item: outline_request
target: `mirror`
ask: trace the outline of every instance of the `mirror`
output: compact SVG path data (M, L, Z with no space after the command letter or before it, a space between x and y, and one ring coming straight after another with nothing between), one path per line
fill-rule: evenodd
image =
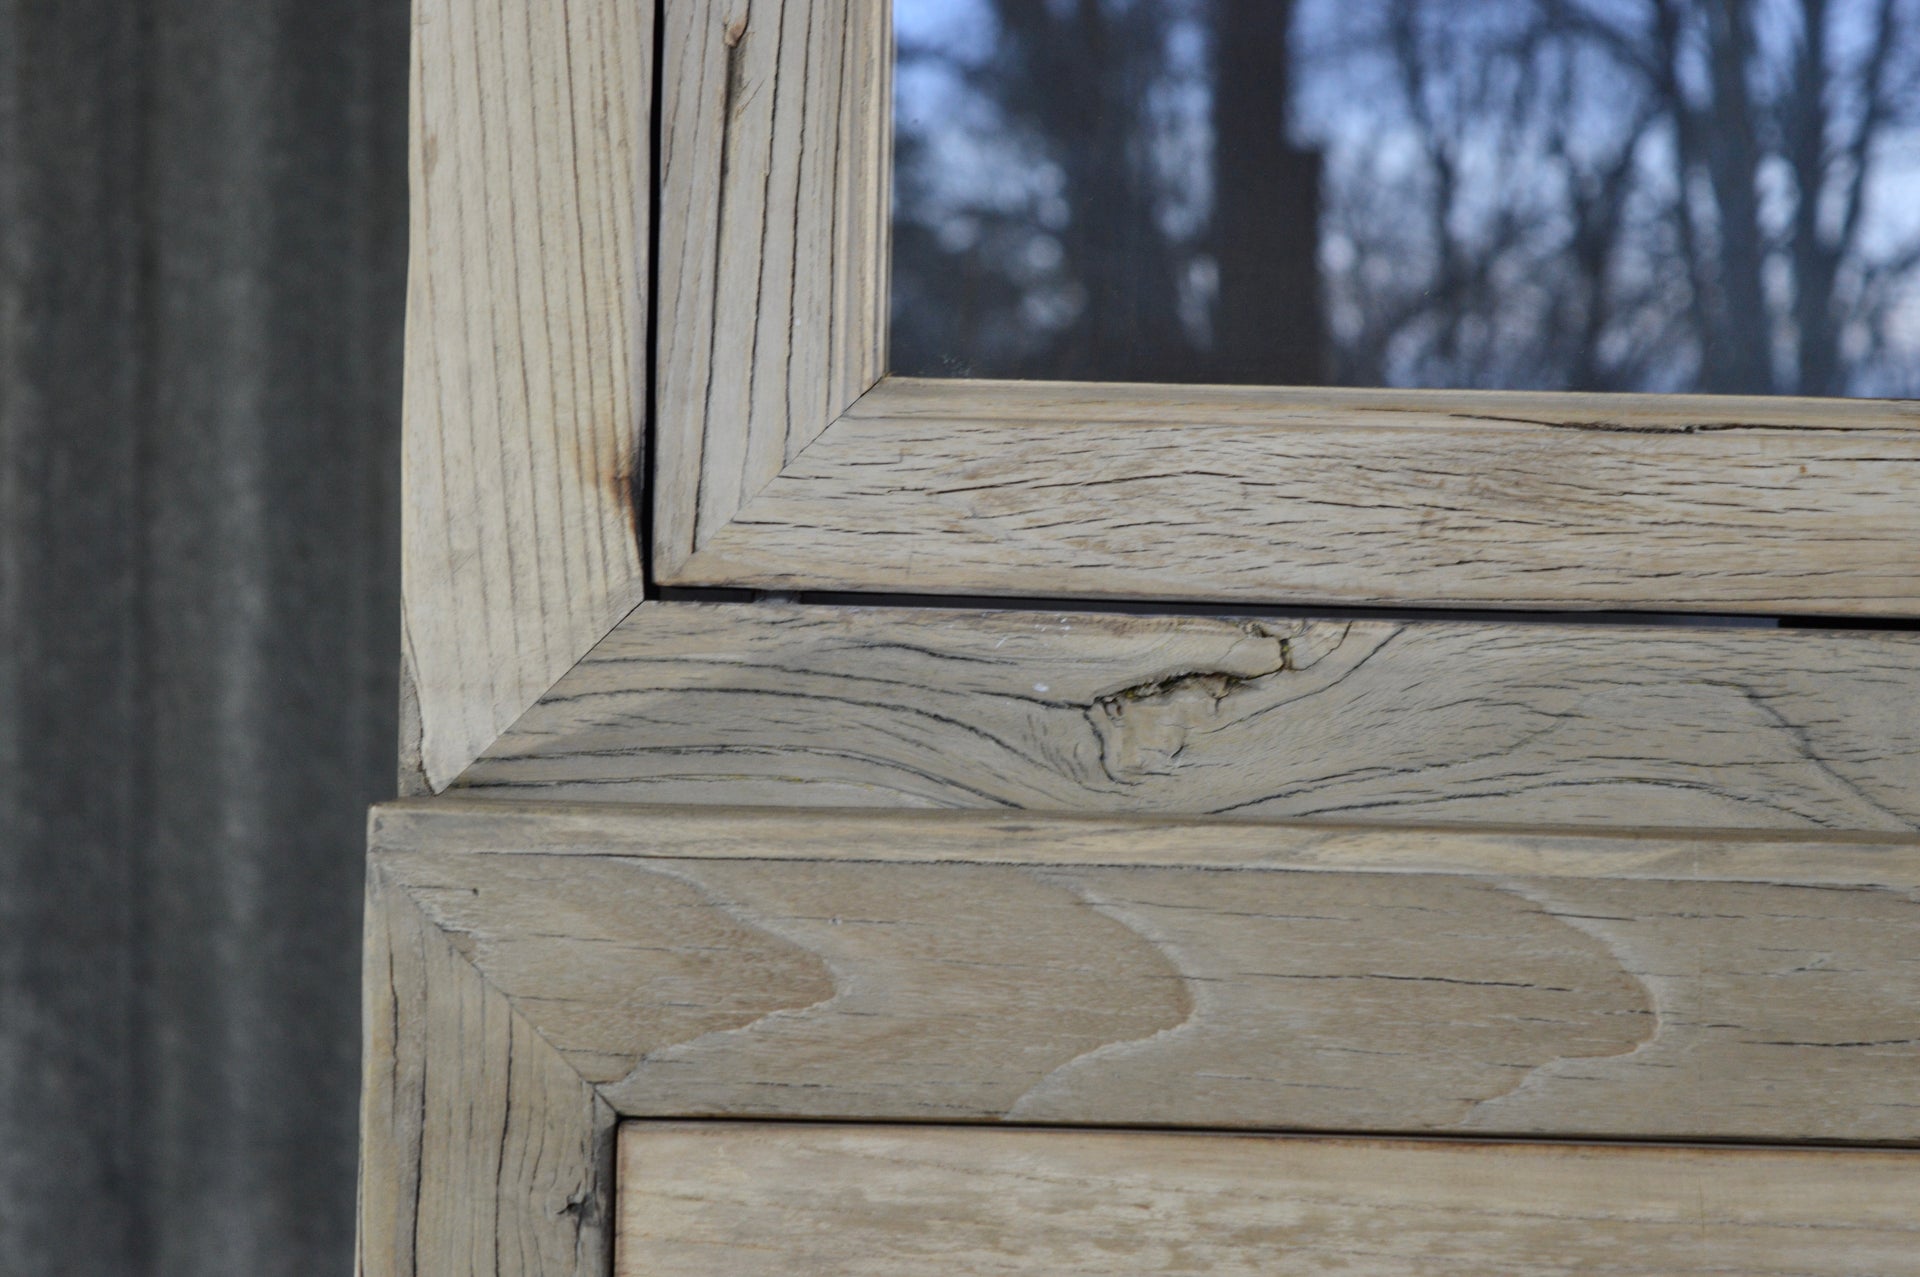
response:
M905 375L1159 382L1920 396L1920 0L897 0L891 370Z

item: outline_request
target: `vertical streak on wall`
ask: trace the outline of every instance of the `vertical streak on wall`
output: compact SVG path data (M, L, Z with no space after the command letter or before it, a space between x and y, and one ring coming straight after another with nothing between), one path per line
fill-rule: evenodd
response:
M0 1272L266 1274L344 1271L350 1262L358 1041L358 911L364 805L391 791L397 642L397 412L403 264L406 0L0 0L0 733Z
M135 1146L128 1137L137 1109L137 996L130 959L136 928L134 777L126 762L138 733L138 692L134 682L138 559L135 457L142 377L137 280L141 249L139 111L141 35L134 11L112 0L0 0L0 1273L115 1273L124 1271L143 1234Z

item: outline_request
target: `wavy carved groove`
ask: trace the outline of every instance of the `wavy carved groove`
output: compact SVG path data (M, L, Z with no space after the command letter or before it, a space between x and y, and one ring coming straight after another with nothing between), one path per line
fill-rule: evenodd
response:
M1920 962L1920 844L1910 838L1538 833L963 815L581 809L440 801L395 809L375 826L379 870L536 1032L626 1116L806 1117L1631 1137L1920 1142Z

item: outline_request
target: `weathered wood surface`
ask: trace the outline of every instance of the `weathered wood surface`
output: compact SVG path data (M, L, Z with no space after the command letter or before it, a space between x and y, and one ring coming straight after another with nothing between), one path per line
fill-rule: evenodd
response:
M785 1125L628 1123L621 1128L620 1222L615 1277L771 1277L814 1272L859 1277L979 1277L986 1274L1205 1274L1212 1276L1334 1273L1358 1277L1429 1277L1433 1274L1741 1274L1745 1277L1905 1277L1920 1273L1920 1158L1906 1153L1502 1145L1126 1133Z
M404 450L404 604L406 659L418 701L420 766L433 789L450 780L640 600L643 588L637 522L647 303L648 151L654 5L617 0L576 0L569 4L483 5L464 0L418 0L414 24L412 268L408 298Z
M765 487L688 562L660 575L669 584L942 593L1462 606L1613 608L1889 615L1920 613L1920 409L1906 403L1414 392L1266 391L1246 389L887 381L871 392Z
M1920 827L1920 724L1907 708L1920 702L1920 635L1791 631L1373 622L1232 621L1212 618L649 603L631 616L460 779L461 792L484 796L771 805L1000 807L1077 812L1235 813L1288 818L1893 830Z
M1920 613L1920 412L1911 404L1744 398L1152 386L885 378L891 40L886 0L676 0L665 7L659 459L654 569L662 584L1028 596L1884 614Z
M1573 1136L1920 1141L1920 844L1907 837L1454 832L942 813L664 812L441 801L382 809L373 827L377 868L602 1096L624 1115L956 1120Z
M613 1114L606 1104L406 898L384 886L376 867L368 893L364 1031L363 1143L358 1277L434 1277L455 1273L492 1277L599 1277L606 1272L611 1244Z
M672 0L665 6L661 218L660 417L655 555L657 564L672 568L729 520L884 372L887 307L885 242L890 194L892 36L889 0Z

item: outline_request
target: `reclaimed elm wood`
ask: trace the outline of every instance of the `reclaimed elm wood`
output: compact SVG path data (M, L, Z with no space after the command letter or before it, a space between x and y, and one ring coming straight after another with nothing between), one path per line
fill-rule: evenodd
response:
M1920 826L1920 635L1767 630L1323 621L650 602L625 621L460 779L458 793L499 798L826 806L1010 808L1097 813L1235 813L1275 818L1897 830Z
M404 894L388 888L376 864L369 876L364 991L365 1059L357 1277L434 1277L454 1273L510 1277L600 1277L606 1270L611 1242L613 1112Z
M1920 416L1910 404L919 383L885 378L887 0L665 0L662 44L657 527L637 526L653 10L604 0L525 10L423 0L416 32L416 264L410 305L406 641L421 787L476 796L379 810L372 833L363 1271L605 1272L615 1114L1920 1143L1917 923L1915 644L1909 637L1225 621L639 604L642 531L663 583L1123 597L1902 614L1916 610ZM1239 814L1529 823L1527 830L1348 829L1166 819L577 807L515 796ZM1794 829L1792 834L1551 832L1568 822Z
M884 251L891 186L891 8L889 0L670 0L665 6L661 178L660 421L656 475L656 562L679 562L729 519L884 373L888 274Z
M1903 836L1420 830L1162 819L541 806L441 799L379 808L371 831L376 875L415 908L597 1093L624 1116L964 1121L1638 1138L1920 1142L1920 841Z
M1920 613L1920 409L1914 403L1472 392L1400 392L885 380L743 506L737 518L661 579L674 584L1027 596L1884 615Z
M1920 1272L1920 1156L1910 1153L1754 1150L1312 1139L1155 1133L628 1122L621 1126L617 1277L765 1277L824 1272L853 1277L983 1277L987 1274L1203 1274L1220 1277L1337 1273L1350 1277L1430 1277L1434 1274L1741 1274L1746 1277L1909 1277Z
M905 379L885 375L891 55L889 0L667 0L664 41L659 465L653 569L664 585L1063 597L1900 615L1920 613L1920 410L1911 403L1736 397L1252 388Z
M648 180L654 6L625 0L573 0L566 4L479 4L469 0L418 0L414 22L412 263L408 300L403 468L404 644L419 719L415 786L438 789L450 780L642 598L637 492L646 361Z

